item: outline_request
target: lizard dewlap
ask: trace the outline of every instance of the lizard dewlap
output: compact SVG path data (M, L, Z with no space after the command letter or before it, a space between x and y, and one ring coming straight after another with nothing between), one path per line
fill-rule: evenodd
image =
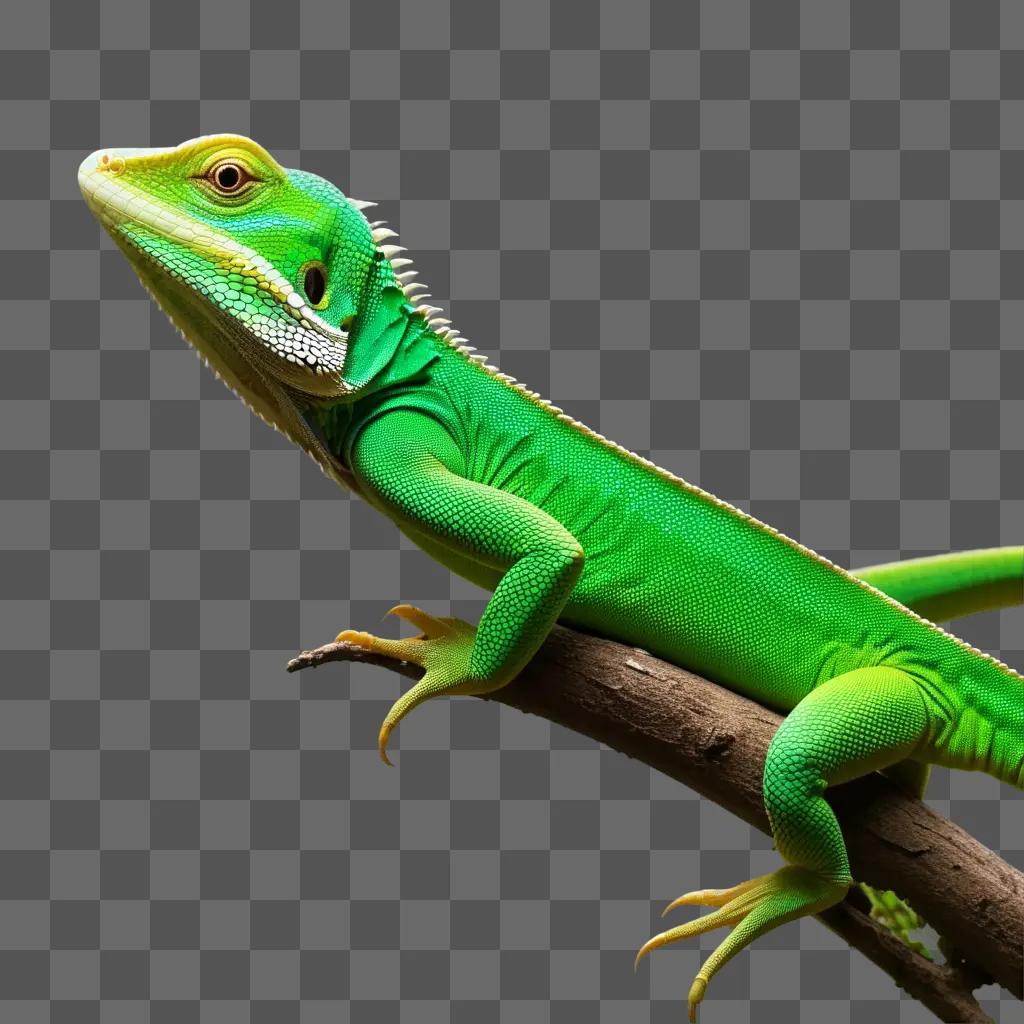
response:
M396 641L346 629L338 638L423 666L425 674L390 710L379 733L380 756L402 716L431 696L490 693L516 677L558 619L633 644L788 714L771 743L764 770L764 802L784 867L727 889L692 891L672 903L711 906L713 912L653 937L637 954L723 925L732 929L703 965L689 992L691 1021L714 972L756 937L792 919L825 909L843 898L852 883L844 838L822 789L872 771L885 770L920 794L931 763L982 771L1024 787L1024 677L931 621L1024 601L1024 547L988 549L848 572L776 530L589 429L481 359L428 304L392 231L364 214L368 207L314 174L282 168L263 147L241 136L217 134L164 149L103 149L84 160L78 177L86 200L159 305L217 374L258 414L308 452L328 473L385 515L436 561L493 592L478 626L399 604L391 611L412 623L419 635Z

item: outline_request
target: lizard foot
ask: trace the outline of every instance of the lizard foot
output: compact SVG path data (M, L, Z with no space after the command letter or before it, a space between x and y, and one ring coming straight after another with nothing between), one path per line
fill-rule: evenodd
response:
M391 732L401 719L417 705L434 696L484 693L499 687L503 683L474 677L469 670L470 657L476 633L476 627L458 618L434 616L410 604L400 604L387 611L413 624L421 632L416 636L399 639L379 638L363 631L345 630L338 634L335 642L348 642L379 654L418 665L425 669L424 675L396 701L385 718L378 737L378 750L385 763L392 764L387 755L387 743Z
M698 1005L703 998L710 978L728 960L760 935L787 921L825 909L843 898L850 883L828 878L810 869L795 865L787 865L772 873L754 878L727 889L698 890L680 896L666 907L664 913L680 905L703 905L717 908L713 912L654 936L638 952L635 963L653 949L724 926L732 926L731 932L705 961L692 984L688 998L689 1021L694 1024Z

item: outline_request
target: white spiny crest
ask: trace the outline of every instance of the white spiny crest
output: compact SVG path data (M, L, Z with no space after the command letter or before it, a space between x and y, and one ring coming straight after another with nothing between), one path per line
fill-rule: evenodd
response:
M375 243L379 243L389 238L393 238L398 237L398 233L392 229L386 226L373 226L372 234ZM384 225L383 221L374 223L378 225Z
M467 360L553 414L557 419L570 425L580 432L593 438L627 458L640 463L659 476L751 523L807 556L823 564L938 632L952 639L960 646L978 655L1019 679L1024 677L1002 661L948 632L847 570L756 517L696 485L679 477L648 459L613 441L568 414L538 393L527 388L515 378L487 362L486 356L460 338L458 331L450 326L450 320L436 317L442 310L423 301L431 296L424 294L415 297L416 307L415 312L423 316L436 335ZM397 256L398 252L406 251L404 247L385 244L378 246L394 268L411 265L413 260ZM398 276L407 295L410 289L407 283L417 271L411 270Z
M356 209L361 211L375 206L378 204L373 201L369 201L359 200L348 196L348 200Z

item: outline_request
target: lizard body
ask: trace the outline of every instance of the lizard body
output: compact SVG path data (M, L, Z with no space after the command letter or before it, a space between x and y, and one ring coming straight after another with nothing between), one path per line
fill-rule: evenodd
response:
M841 830L822 793L826 786L881 769L921 793L930 763L986 772L1024 789L1024 677L931 621L1024 600L1024 547L984 550L848 572L764 523L601 436L482 360L424 305L390 230L365 218L365 207L314 174L282 169L263 148L241 136L209 136L168 149L101 151L85 159L79 177L84 196L152 294L196 349L252 409L310 453L327 473L386 515L431 557L493 593L478 625L433 616L406 604L392 609L421 632L397 641L346 629L341 638L420 664L426 674L396 702L382 726L379 743L385 761L388 734L413 707L432 696L489 693L515 678L558 619L641 647L788 714L770 746L764 772L765 805L785 867L726 890L701 890L673 901L715 906L713 913L653 937L639 953L725 924L733 929L702 967L689 993L691 1020L713 972L758 935L788 920L824 909L842 898L852 883Z

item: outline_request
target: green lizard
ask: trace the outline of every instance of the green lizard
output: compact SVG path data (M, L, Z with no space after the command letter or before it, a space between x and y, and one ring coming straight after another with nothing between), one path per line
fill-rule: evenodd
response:
M366 207L315 174L282 168L262 147L244 137L218 134L170 148L102 150L82 162L78 182L89 205L153 296L190 343L251 409L309 453L325 472L382 512L430 556L492 593L478 626L401 604L390 610L420 631L406 639L385 639L346 629L338 638L420 665L426 674L393 705L380 730L379 749L384 760L389 733L410 710L432 696L489 693L508 683L535 653L556 619L635 644L787 714L770 745L762 777L765 805L784 867L730 888L689 892L672 903L709 905L713 912L651 938L639 953L725 925L732 930L701 967L688 994L691 1021L713 973L753 939L784 922L825 909L843 898L852 882L843 836L822 791L828 786L879 769L920 794L931 763L982 771L1024 788L1024 676L929 621L1020 602L1024 594L1024 546L953 554L849 572L729 504L604 438L476 356L423 299L391 230L364 217Z

